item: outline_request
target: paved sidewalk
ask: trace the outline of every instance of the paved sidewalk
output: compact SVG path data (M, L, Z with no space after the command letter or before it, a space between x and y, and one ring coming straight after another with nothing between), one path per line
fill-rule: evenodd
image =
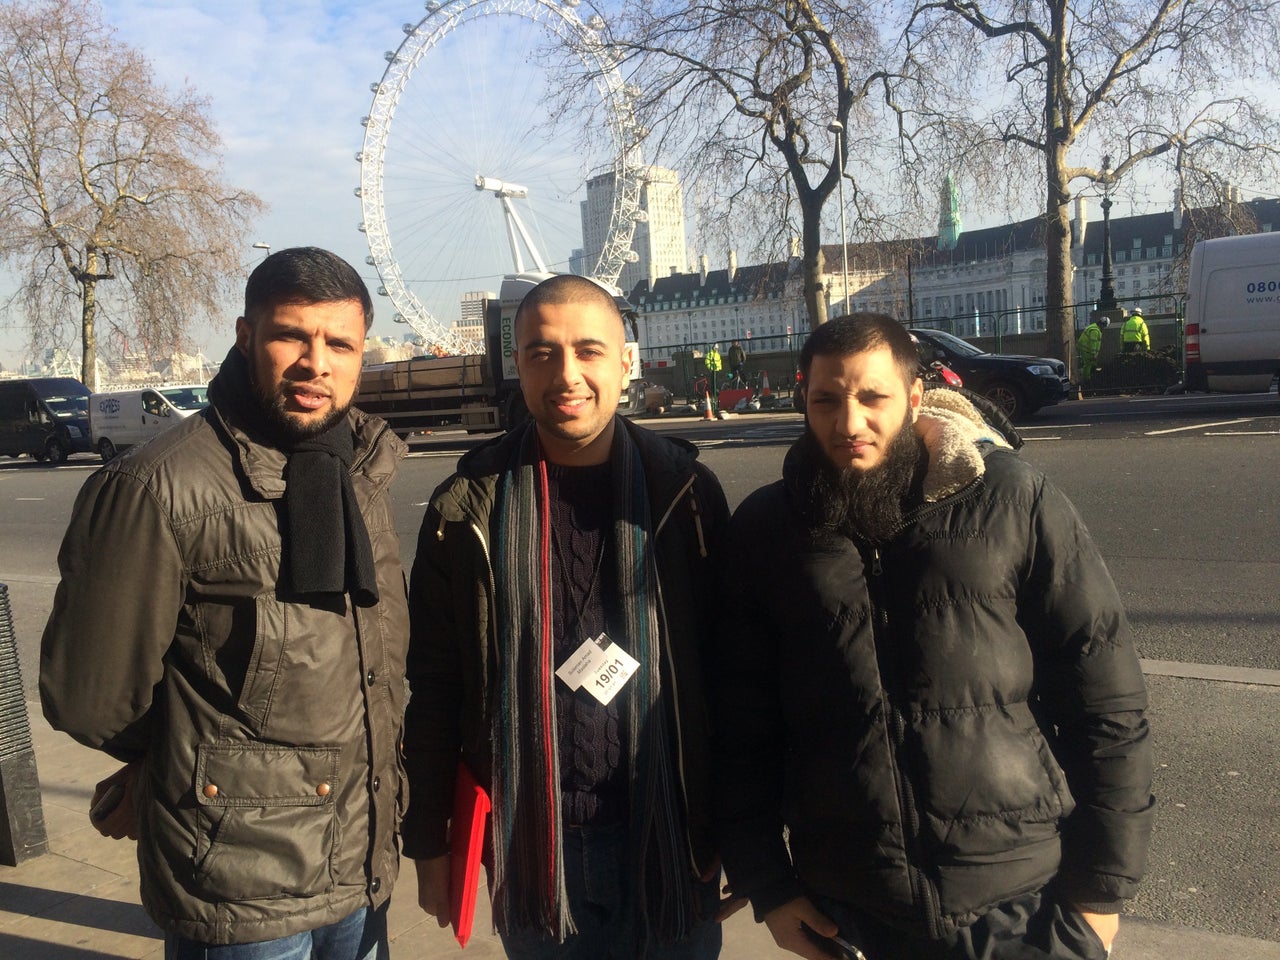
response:
M102 958L164 958L160 934L140 908L134 843L103 838L89 825L86 813L94 784L117 768L119 763L48 728L36 703L28 704L40 778L50 853L13 868L0 865L0 957L4 960L98 960ZM1126 918L1112 960L1280 960L1280 943L1229 936ZM504 957L497 937L490 933L487 905L483 897L476 921L477 933L462 954L448 929L442 930L417 910L411 864L405 863L389 916L395 959L462 957L479 960ZM775 947L764 926L754 924L746 910L726 922L723 960L763 960L788 957Z

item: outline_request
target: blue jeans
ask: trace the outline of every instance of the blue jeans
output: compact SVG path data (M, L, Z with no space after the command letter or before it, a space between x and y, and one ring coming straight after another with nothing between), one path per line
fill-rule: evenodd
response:
M212 945L168 934L165 943L165 960L388 960L386 905L378 909L362 908L339 922L299 934L261 942L224 945Z
M562 944L539 932L501 936L509 960L636 960L639 936L635 926L629 890L632 875L628 867L626 828L620 825L600 828L567 827L563 841L567 898L578 931ZM722 939L721 927L714 920L718 902L718 880L707 883L695 882L697 921L689 938L667 947L649 947L644 960L715 960L719 955Z

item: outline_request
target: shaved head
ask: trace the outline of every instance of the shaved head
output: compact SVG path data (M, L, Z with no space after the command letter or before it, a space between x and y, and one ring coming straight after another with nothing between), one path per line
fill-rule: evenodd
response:
M618 321L619 327L623 328L623 320L614 296L594 280L571 274L554 276L539 283L524 297L517 310L514 323L518 338L522 319L542 306L597 304Z

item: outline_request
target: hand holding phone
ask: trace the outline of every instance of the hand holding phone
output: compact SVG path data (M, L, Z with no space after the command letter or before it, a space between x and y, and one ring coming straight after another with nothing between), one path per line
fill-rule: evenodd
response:
M137 818L134 802L136 784L141 765L139 760L126 765L96 785L89 813L91 824L104 836L116 839L128 838L137 840Z
M841 937L838 933L830 936L824 936L818 933L806 924L802 924L802 928L805 934L810 940L832 956L844 960L868 960L858 947Z
M125 794L125 786L123 782L117 782L112 784L97 802L91 807L90 818L95 823L99 823L112 813L118 806Z

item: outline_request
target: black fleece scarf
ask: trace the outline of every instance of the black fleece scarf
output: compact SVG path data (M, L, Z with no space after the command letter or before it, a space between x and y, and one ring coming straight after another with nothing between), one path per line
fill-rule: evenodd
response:
M297 594L350 594L353 604L363 607L375 606L379 598L371 542L353 490L349 471L354 458L354 435L347 417L322 434L301 440L284 437L270 423L262 408L250 376L248 362L238 349L233 346L209 388L210 403L224 417L266 445L275 447L287 455L285 498L287 525L284 549L289 592Z

